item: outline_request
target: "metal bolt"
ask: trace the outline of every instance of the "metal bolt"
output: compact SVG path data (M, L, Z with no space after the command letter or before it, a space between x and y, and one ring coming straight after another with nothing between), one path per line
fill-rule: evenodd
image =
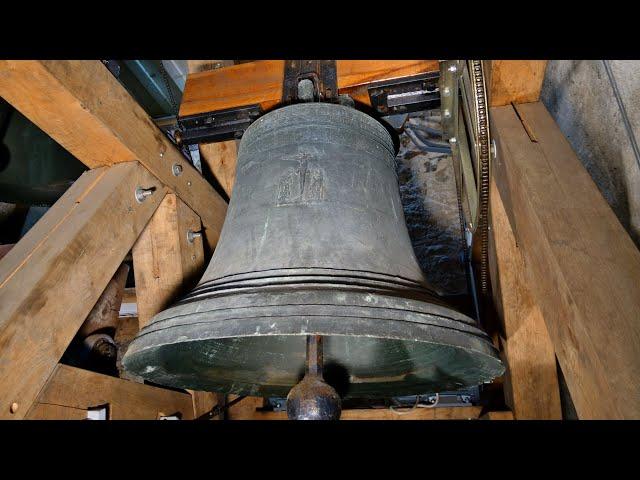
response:
M447 109L445 109L443 113L444 117L446 118L450 118L451 116L451 112Z
M198 238L202 237L202 232L200 231L196 231L188 230L187 234L187 238L190 243L192 243L194 242L196 238Z
M192 184L191 180L190 182L189 180L187 183L187 186L191 186Z
M443 95L445 96L449 96L451 93L451 91L449 87L444 87L443 91Z
M153 194L155 190L155 187L148 188L138 187L137 187L135 191L135 196L136 200L140 203L142 203L145 199Z
M448 69L450 72L455 73L457 70L457 66L453 65L451 65Z
M456 137L452 137L449 139L449 143L452 145L455 145L457 143L457 139Z
M19 407L19 404L17 402L13 402L10 407L10 412L13 414L15 414L17 411Z
M183 166L177 163L172 166L172 172L175 177L176 175L176 177L181 175L183 171Z
M213 69L218 69L223 67L223 63L221 62L217 62L213 64Z

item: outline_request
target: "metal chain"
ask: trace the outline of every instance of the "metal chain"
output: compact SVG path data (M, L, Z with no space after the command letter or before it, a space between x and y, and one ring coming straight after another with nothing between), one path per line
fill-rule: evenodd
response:
M473 86L472 90L474 94L478 139L477 137L480 171L478 189L479 205L477 231L480 235L481 248L480 269L480 279L481 291L484 296L488 293L488 219L490 175L490 138L485 83L482 60L472 60L469 62L471 69L471 79Z

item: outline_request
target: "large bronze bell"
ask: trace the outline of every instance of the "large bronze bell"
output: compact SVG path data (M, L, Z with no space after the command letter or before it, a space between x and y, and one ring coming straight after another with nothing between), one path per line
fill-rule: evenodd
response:
M392 396L454 390L486 382L503 373L503 367L490 340L470 318L446 306L427 285L412 248L403 215L395 170L394 145L388 131L372 117L343 105L306 102L277 109L254 122L242 138L238 154L236 182L219 242L212 260L198 286L174 306L156 315L133 341L123 360L126 369L154 383L175 387L261 396L285 396L304 374L307 335L319 335L323 338L325 379L332 376L342 394L353 397Z

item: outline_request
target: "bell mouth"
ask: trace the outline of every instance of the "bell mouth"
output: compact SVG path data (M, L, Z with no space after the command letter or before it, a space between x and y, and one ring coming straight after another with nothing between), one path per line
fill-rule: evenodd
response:
M143 329L130 346L123 360L125 369L156 384L189 389L259 396L286 396L291 388L300 381L304 373L307 334L322 335L324 339L325 379L344 397L382 397L456 390L486 382L502 374L504 369L490 340L468 317L446 307L388 294L315 287L311 288L260 290L218 294L213 297L179 304L159 314Z

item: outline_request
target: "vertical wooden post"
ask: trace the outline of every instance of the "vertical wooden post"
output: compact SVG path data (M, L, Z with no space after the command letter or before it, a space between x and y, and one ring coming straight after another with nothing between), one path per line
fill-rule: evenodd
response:
M169 306L196 284L206 267L204 255L202 237L197 234L201 229L200 218L174 194L168 193L158 208L135 244L132 251L133 256L139 327L142 328L149 323L153 316ZM191 392L193 397L194 414L196 418L212 408L217 402L215 394L204 392Z
M490 201L490 264L493 296L495 305L503 324L506 339L501 339L508 366L505 382L505 391L507 403L511 408L516 419L561 419L562 415L556 366L555 352L541 312L532 295L524 276L524 261L515 239L500 193L492 181Z

